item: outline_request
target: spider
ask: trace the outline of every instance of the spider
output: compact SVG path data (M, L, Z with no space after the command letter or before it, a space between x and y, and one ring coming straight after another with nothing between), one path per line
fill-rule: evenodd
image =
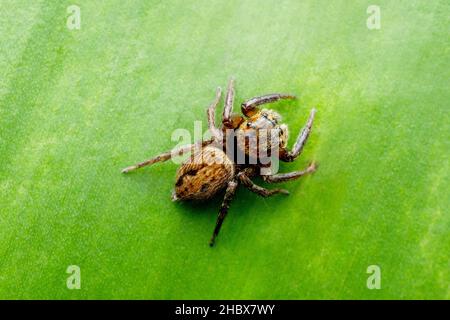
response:
M176 175L175 189L172 194L172 201L185 200L206 200L225 188L225 194L218 215L215 228L209 244L213 246L229 209L230 204L236 192L238 185L242 184L251 191L263 197L267 197L277 194L290 194L286 189L267 189L254 183L251 179L259 175L266 183L275 183L293 180L312 172L316 171L316 165L313 161L305 170L273 174L270 169L271 163L264 162L263 156L255 151L266 151L265 161L273 155L273 150L278 149L278 159L287 162L292 162L299 156L310 134L316 110L312 109L306 124L299 134L292 150L287 150L288 130L287 124L280 124L281 118L279 114L272 110L260 109L259 106L283 99L295 99L295 95L274 93L252 98L241 104L241 109L243 116L233 113L234 89L234 80L230 78L225 99L221 128L216 127L215 120L215 113L222 94L219 86L215 98L207 110L208 127L212 137L208 140L200 141L174 149L122 170L124 174L136 169L159 162L163 162L185 153L191 152L190 158L186 159L178 169ZM277 138L275 142L263 137L263 133L268 132ZM250 141L257 142L256 148ZM242 143L235 143L238 139Z

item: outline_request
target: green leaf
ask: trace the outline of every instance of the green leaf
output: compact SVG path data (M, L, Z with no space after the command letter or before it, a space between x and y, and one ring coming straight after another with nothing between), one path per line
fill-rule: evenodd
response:
M185 1L85 1L77 1L81 14L80 30L67 28L69 1L2 1L0 21L0 298L25 299L143 298L164 299L395 299L450 298L449 255L450 250L449 181L449 5L447 1L377 1L381 11L380 29L369 30L366 25L368 1ZM124 176L119 169L171 149L177 142L171 141L172 131L182 127L193 133L195 120L201 120L206 129L206 108L213 99L216 86L225 87L230 75L236 78L236 106L247 98L275 91L298 94L298 101L273 104L290 128L290 146L314 105L318 111L311 137L299 161L281 166L283 172L302 169L313 159L321 165L315 174L283 185L292 194L264 199L240 187L214 249L208 246L221 200L220 196L202 204L176 203L169 201L177 165L168 161ZM80 266L81 290L70 290L66 285L68 265ZM371 264L381 269L381 289L369 290L367 284Z

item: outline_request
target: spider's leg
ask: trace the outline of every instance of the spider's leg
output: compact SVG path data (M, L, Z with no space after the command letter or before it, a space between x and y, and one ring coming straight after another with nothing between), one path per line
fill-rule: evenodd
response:
M215 228L209 244L211 245L209 246L214 246L215 242L215 240L220 231L223 222L228 212L229 207L232 200L236 191L238 184L239 183L235 180L231 180L228 184L225 194L217 219Z
M297 179L304 175L309 173L313 173L317 168L317 166L315 163L311 163L305 170L299 171L295 171L287 173L262 176L264 180L265 181L269 183L275 183L288 181Z
M273 102L277 101L281 99L293 99L297 98L293 95L289 94L282 94L277 93L273 94L270 94L252 98L242 103L241 108L243 114L248 117L253 115L258 110L256 110L258 106L264 104Z
M297 138L297 140L293 147L291 151L284 150L280 150L280 154L279 158L284 161L287 162L291 162L295 160L300 154L308 138L311 131L316 111L317 110L313 108L310 113L310 115L306 124L299 134Z
M290 191L283 189L274 189L270 190L262 187L254 183L244 172L239 172L238 177L243 184L251 191L264 197L267 197L280 193L288 195Z
M215 125L215 111L220 100L221 95L221 91L220 87L218 88L217 88L215 100L212 103L208 108L207 111L208 126L212 136L217 140L215 141L221 141L222 139L222 133Z
M234 95L234 80L235 79L231 78L228 85L223 114L222 121L223 125L228 128L232 128L233 127L233 123L231 117L233 109Z
M151 165L158 162L163 162L168 160L173 157L182 155L187 152L193 151L197 148L200 148L207 145L212 143L213 139L205 141L201 141L194 144L185 145L167 152L162 153L152 158L147 160L128 167L122 170L122 173L127 173L145 166Z

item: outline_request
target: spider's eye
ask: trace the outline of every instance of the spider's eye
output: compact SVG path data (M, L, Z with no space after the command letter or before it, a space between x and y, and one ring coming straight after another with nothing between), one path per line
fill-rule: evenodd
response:
M247 122L247 127L251 127L251 122Z
M268 114L266 113L262 113L262 117L267 118L268 118Z

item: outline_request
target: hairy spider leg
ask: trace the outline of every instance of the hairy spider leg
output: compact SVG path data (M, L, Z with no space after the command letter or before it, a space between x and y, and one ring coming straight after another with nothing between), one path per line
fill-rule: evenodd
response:
M211 139L210 140L202 141L193 144L185 145L167 152L162 153L154 157L147 160L128 167L122 170L122 173L127 173L134 170L159 162L165 162L173 157L182 155L187 152L191 152L197 148L200 148L210 144L215 140Z
M286 150L284 149L280 150L279 158L283 161L287 162L291 162L295 160L299 156L302 151L304 146L306 143L311 131L316 111L314 107L310 113L310 115L305 126L300 132L294 145L291 151Z
M238 182L235 180L231 180L228 184L222 204L216 221L216 225L213 234L209 243L211 247L214 246L216 238L220 231L222 225L225 218L228 213L228 210L231 202L236 192L238 186Z

